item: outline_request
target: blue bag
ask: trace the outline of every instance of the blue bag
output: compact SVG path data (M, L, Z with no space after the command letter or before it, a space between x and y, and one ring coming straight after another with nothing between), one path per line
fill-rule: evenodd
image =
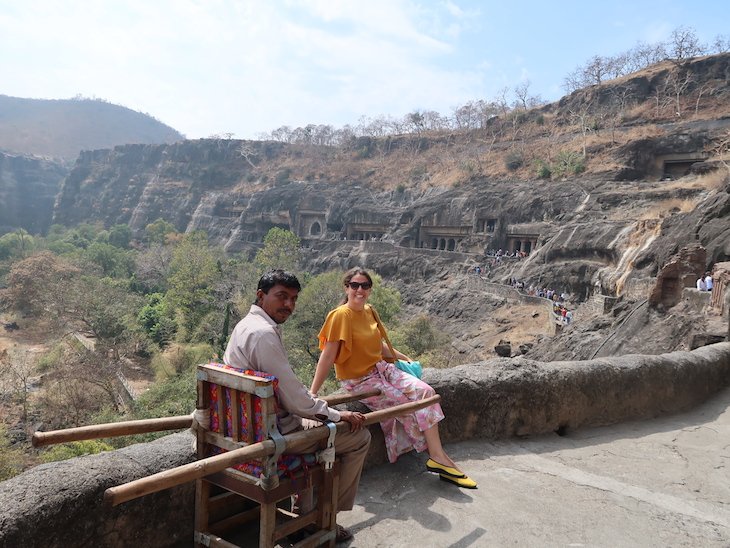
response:
M397 359L394 364L398 369L419 379L423 378L422 377L422 367L419 361L415 361L409 362L401 359Z

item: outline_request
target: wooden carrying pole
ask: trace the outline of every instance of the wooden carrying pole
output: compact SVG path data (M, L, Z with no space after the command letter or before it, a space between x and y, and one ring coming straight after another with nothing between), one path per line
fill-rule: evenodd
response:
M190 428L192 424L192 415L178 416L111 423L44 432L35 432L32 437L32 447L39 447L54 444L76 441L146 433ZM379 395L380 391L376 389L371 391L349 394L334 394L321 398L331 405L335 405Z
M192 424L192 415L187 415L170 417L139 420L95 425L45 432L35 432L32 437L32 446L37 447L60 443L83 440L94 439L178 429L190 428Z
M200 478L225 469L241 462L274 454L275 450L274 441L266 440L214 456L203 459L108 489L104 493L104 502L112 506ZM415 411L434 404L440 401L440 395L435 395L428 398L365 414L365 426L390 418ZM284 436L287 452L295 453L313 441L326 438L329 434L329 430L322 426L306 430L298 431ZM347 431L350 427L349 423L341 421L336 424L338 433Z

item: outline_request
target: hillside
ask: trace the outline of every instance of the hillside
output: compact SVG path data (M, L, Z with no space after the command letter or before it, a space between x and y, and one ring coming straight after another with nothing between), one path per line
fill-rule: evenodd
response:
M142 143L155 144L175 142L184 138L179 132L148 115L102 101L87 99L53 100L20 98L0 95L0 151L57 158L69 162L75 159L80 151L109 148L123 144Z
M162 218L181 232L202 231L229 253L254 254L272 226L293 231L308 250L305 268L314 273L361 264L373 269L400 290L410 314L427 313L453 336L460 362L485 358L514 318L500 318L496 311L509 301L488 296L486 291L464 292L463 273L477 265L492 265L485 278L501 284L517 278L527 286L551 287L568 294L572 307L582 306L599 293L616 300L640 302L651 292L660 294L652 310L673 308L694 276L730 258L730 190L727 167L730 138L730 54L657 64L627 77L579 90L557 102L531 110L515 110L486 119L480 128L467 131L426 131L380 136L355 135L335 146L304 142L242 141L227 139L189 140L157 145L139 144L82 152L56 197L52 222L72 226L79 223L127 224L138 238L148 224ZM682 327L682 337L659 336L650 352L686 347L693 333ZM540 340L544 324L515 335L517 344ZM613 328L585 311L583 324L596 332ZM493 265L494 251L521 252L527 256ZM543 312L520 308L514 317L528 318L537 311L540 323L548 317ZM630 345L615 345L621 352L642 350L642 337ZM590 355L591 348L578 351L573 340L563 351ZM666 323L647 315L646 330ZM601 343L602 335L589 335L580 340ZM616 315L632 308L621 304Z

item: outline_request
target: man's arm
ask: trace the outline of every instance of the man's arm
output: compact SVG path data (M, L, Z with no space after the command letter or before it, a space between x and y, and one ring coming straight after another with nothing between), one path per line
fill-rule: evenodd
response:
M341 413L337 410L329 407L325 401L312 396L293 372L285 351L277 334L273 330L258 333L251 350L251 362L257 369L276 376L279 382L279 401L285 410L297 416L321 420L329 419L337 423L341 418Z

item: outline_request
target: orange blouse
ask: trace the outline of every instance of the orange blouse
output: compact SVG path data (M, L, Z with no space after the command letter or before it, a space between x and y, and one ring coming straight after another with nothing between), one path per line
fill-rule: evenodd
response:
M368 373L375 363L383 359L382 352L382 338L370 305L366 305L364 309L360 311L350 309L346 304L338 307L329 313L319 334L319 347L321 351L327 342L341 342L335 361L335 369L337 378L341 380L359 378Z

